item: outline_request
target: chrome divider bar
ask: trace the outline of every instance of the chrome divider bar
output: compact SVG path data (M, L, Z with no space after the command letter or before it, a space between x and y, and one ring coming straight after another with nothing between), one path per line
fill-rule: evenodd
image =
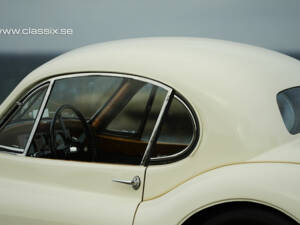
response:
M35 121L29 137L25 147L25 149L22 155L26 156L26 155L28 151L33 138L36 131L41 118L49 96L54 82L54 79L51 79L47 90L42 103L36 119Z
M178 96L174 95L174 99L175 98L188 110L190 118L191 118L193 125L193 136L187 147L182 150L179 152L178 153L166 156L152 157L149 159L153 162L155 162L163 160L171 160L180 156L184 154L190 147L191 143L193 143L194 142L196 138L197 128L196 122L194 117L193 114L190 109L183 100L181 100Z
M157 138L159 127L162 119L167 109L167 107L169 104L169 102L173 93L173 89L169 89L166 96L160 112L156 122L152 133L148 144L141 162L141 165L147 166L148 160L149 162L151 150Z

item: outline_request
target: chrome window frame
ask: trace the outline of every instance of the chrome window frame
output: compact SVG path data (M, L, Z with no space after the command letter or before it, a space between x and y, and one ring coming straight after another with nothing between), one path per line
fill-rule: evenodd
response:
M20 155L26 156L29 149L38 126L54 85L56 80L58 80L76 77L97 76L119 77L124 78L128 78L141 81L152 84L158 87L162 88L167 91L165 98L162 105L149 140L145 151L140 164L142 166L147 166L150 164L162 164L179 160L188 153L192 151L195 143L199 136L199 124L196 115L189 104L185 101L183 97L172 88L158 81L140 76L131 74L126 74L110 72L80 72L78 73L62 74L58 74L42 82L41 84L37 85L25 94L25 97L21 98L24 102L27 98L27 94L29 98L29 96L39 90L46 85L48 85L46 93L44 97L37 116L32 129L28 140L26 144L25 149L17 150L11 147L7 146L0 146L1 147L5 148L9 151L13 151L17 153L22 153ZM151 151L153 147L157 140L157 136L158 132L163 120L164 114L168 112L168 106L173 98L178 99L184 106L188 111L191 119L193 123L193 136L188 146L179 152L169 156L151 157ZM3 120L5 121L15 114L14 113ZM5 122L1 125L5 127ZM15 104L19 104L18 100Z
M198 128L196 119L195 114L190 108L185 101L180 98L176 92L173 97L174 98L176 98L187 110L190 118L192 122L193 130L193 135L191 140L186 147L179 152L171 155L164 156L152 157L150 158L150 162L156 164L160 162L166 162L173 161L177 159L180 159L182 155L183 156L189 151L196 141L197 140L199 128Z
M44 109L48 101L49 96L52 90L52 89L54 82L55 81L51 80L47 83L49 83L48 88L45 95L39 110L37 117L33 126L32 131L26 144L25 150L24 151L22 155L26 156L27 153L29 149L34 136L41 118L44 111Z
M44 88L46 88L47 89L38 112L37 116L34 121L33 126L30 132L29 137L26 143L25 148L18 148L4 145L0 145L1 148L5 150L10 151L17 153L21 153L22 156L27 150L28 146L30 146L31 141L37 125L37 123L39 120L39 114L41 113L41 109L44 102L47 98L47 93L51 90L50 85L52 84L48 82L50 81L47 81L40 84L33 87L33 88L26 92L26 94L17 101L15 103L7 112L0 129L3 129L11 118L14 117L17 112L19 107L22 107L23 103L25 102L31 97L39 91Z
M151 150L152 150L155 143L156 143L158 135L158 132L160 128L162 123L161 123L164 116L167 112L168 106L170 103L171 97L173 93L173 89L170 89L167 93L166 97L165 98L159 114L152 132L148 143L142 159L141 164L142 165L146 166L148 165L150 160L151 160Z
M55 81L69 78L78 77L97 76L101 76L128 78L141 81L148 83L150 83L154 85L162 88L167 91L162 108L157 119L151 135L148 143L143 157L142 160L146 161L146 157L145 156L146 152L150 154L151 146L153 145L154 135L153 135L155 128L159 126L160 122L159 117L161 120L163 106L168 103L169 98L173 90L173 89L161 83L151 79L139 76L127 74L111 73L91 72L87 72L89 73L78 73L64 74L58 75L45 81L46 82L50 82L47 92L44 99L37 117L36 124L35 122L33 131L30 135L30 141L28 140L25 150L22 155L26 156L30 146L36 130L41 118L49 98L51 92L55 83ZM149 146L150 142L151 144L149 148ZM145 164L140 164L143 165L147 165Z

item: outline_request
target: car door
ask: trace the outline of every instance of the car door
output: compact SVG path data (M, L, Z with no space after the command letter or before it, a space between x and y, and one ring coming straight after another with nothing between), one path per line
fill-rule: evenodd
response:
M18 102L15 107L8 111L7 116L2 122L0 133L0 197L0 224L132 224L138 205L142 201L146 167L141 163L144 158L158 123L158 118L162 116L165 101L170 90L154 82L129 76L119 75L80 74L51 79L35 89ZM82 130L80 122L72 110L67 110L59 118L57 123L53 122L59 108L66 104L71 105L79 111L86 120L94 137L94 147L90 148L92 142ZM89 156L95 148L96 156L91 160ZM51 137L51 128L53 133L55 137ZM81 145L75 145L82 140Z
M26 224L30 225L53 224L131 224L137 207L142 198L142 188L145 168L141 166L98 164L47 159L41 159L5 154L1 153L0 158L1 169L0 176L0 224L6 225L15 224ZM131 181L136 175L141 181L141 187L136 190L130 185L114 182L113 179L118 179Z

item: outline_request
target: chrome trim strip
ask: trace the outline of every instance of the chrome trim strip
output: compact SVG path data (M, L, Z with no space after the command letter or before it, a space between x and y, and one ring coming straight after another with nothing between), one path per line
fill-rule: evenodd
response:
M176 95L174 95L174 99L175 98L182 103L187 110L188 110L190 118L192 119L193 127L193 136L187 147L182 150L179 152L172 155L165 156L153 157L150 158L150 161L156 162L164 160L168 160L176 158L180 156L186 152L189 148L191 144L192 143L193 143L196 138L196 133L197 127L195 119L192 112L188 106L187 106L185 102Z
M163 115L166 109L166 107L170 99L173 89L161 83L151 79L142 77L135 75L124 74L116 73L98 72L92 73L94 72L87 72L89 73L68 74L57 77L50 78L49 80L52 81L63 79L75 77L90 76L106 76L115 77L130 78L135 80L139 80L144 82L149 83L162 88L166 90L167 94L156 122L151 135L140 165L145 165L148 157L149 157L150 151L154 143L155 137L158 130L159 125ZM188 107L187 107L189 111L190 111Z
M75 73L63 75L56 77L49 78L48 80L44 81L44 83L49 82L50 82L42 104L36 120L35 122L29 138L26 145L25 150L22 155L26 155L28 151L34 135L45 107L52 88L55 81L58 80L75 77L94 76L104 76L117 77L130 78L135 80L139 80L145 82L153 84L166 90L167 91L167 95L165 99L165 101L166 101L168 96L168 101L164 102L163 106L166 105L169 100L169 98L173 89L163 84L148 78L141 77L134 75L123 74L117 73L111 73L103 72L105 73L97 72L89 72L87 73ZM147 151L149 152L150 148L149 143L150 145L151 140L154 130L153 131L148 144L145 152L143 158L144 159ZM162 112L163 108L162 108L154 128L159 125L158 121L159 119L161 120L160 116ZM42 86L44 85L40 85L38 86Z
M20 99L21 100L16 101L15 104L13 104L11 108L6 111L5 114L6 118L3 120L3 124L1 125L0 132L6 125L10 118L12 118L17 113L18 109L14 109L16 104L17 108L18 107L22 106L24 102L25 102L33 95L50 82L48 81L35 86L24 94ZM15 110L10 116L9 114L14 110Z
M168 86L156 81L149 78L141 77L137 75L122 74L118 73L98 72L89 72L87 73L75 73L63 75L58 76L60 77L55 77L48 79L51 80L58 80L72 77L91 76L104 76L115 77L130 78L136 80L138 80L156 85L156 86L161 87L167 90L168 91L172 89L169 87Z
M170 100L170 97L172 93L173 89L168 86L154 80L147 78L141 77L137 75L133 75L116 73L110 72L112 73L104 72L105 73L97 72L89 72L87 73L76 73L61 75L59 75L56 77L49 78L49 79L31 89L29 92L38 87L39 88L32 93L34 93L48 83L49 85L38 114L28 140L26 144L25 150L1 145L0 146L1 147L14 151L20 152L24 155L26 155L38 126L38 125L47 102L54 83L57 80L74 77L93 76L105 76L118 77L129 78L153 84L166 90L167 94L156 122L151 135L149 142L147 146L140 165L145 165L148 157L149 157L150 151L154 143L155 137L162 119L162 117L166 109L167 105ZM188 111L193 123L193 137L189 144L186 148L179 152L175 154L168 156L153 157L149 160L155 162L159 161L172 159L184 154L197 137L196 136L197 125L193 114L190 109L182 99L175 95L174 97L178 100L185 106ZM24 100L28 98L26 97Z
M0 147L13 151L23 153L20 155L26 155L28 151L33 138L36 131L43 112L47 102L54 83L57 80L74 77L91 76L105 76L118 77L129 78L153 84L166 90L167 94L156 122L151 135L142 160L140 165L145 165L151 149L154 143L155 137L158 130L159 125L161 121L167 105L170 99L173 89L161 83L151 79L142 77L135 75L124 74L116 73L110 72L112 73L104 72L105 73L97 72L89 72L87 73L75 73L62 75L58 75L58 77L52 77L31 89L29 92L34 91L30 94L23 99L24 101L33 94L41 88L42 88L49 83L49 85L45 95L41 106L36 119L28 140L25 147L25 151L22 149L6 146L0 145ZM174 97L182 103L187 109L192 120L193 124L193 137L189 144L186 148L179 152L175 154L168 156L153 157L149 160L155 162L159 161L172 159L177 157L185 153L197 137L196 136L197 125L193 114L190 109L185 102L175 95Z
M45 86L49 84L49 81L45 81L47 82L44 82L35 86L27 92L26 93L22 98L21 96L22 101L21 103L18 99L15 104L18 106L22 106L24 102L25 102L32 96ZM16 151L14 152L23 153L20 155L23 155L24 151L25 150L29 140L29 138L24 149L22 148L16 148L8 146L0 145L1 148L7 149L11 151ZM18 109L16 109L16 111L11 115L7 118L4 119L6 120L1 127L1 129L5 127L10 118L12 118L17 113ZM11 110L10 108L8 111Z
M12 147L8 146L0 145L0 148L3 148L8 150L11 151L23 153L24 150L20 148Z
M46 85L48 85L47 90L42 103L39 110L38 114L35 120L34 124L27 142L25 148L24 153L23 151L22 155L26 156L26 155L28 151L33 138L36 131L41 118L49 96L53 86L54 80L52 79L49 84L50 85L46 84L40 87L42 88Z
M141 164L142 165L146 166L147 161L150 156L151 150L153 146L154 142L155 141L157 132L163 116L166 110L168 104L170 100L170 97L173 91L173 89L171 89L168 91L163 104L161 108L160 112L154 127L151 135L149 141L142 159Z

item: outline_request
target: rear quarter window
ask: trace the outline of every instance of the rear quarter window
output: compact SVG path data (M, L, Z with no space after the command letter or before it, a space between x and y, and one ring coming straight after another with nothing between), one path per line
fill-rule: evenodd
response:
M282 118L285 125L288 131L292 134L296 134L300 133L300 87L295 87L283 91L277 94L277 101Z

